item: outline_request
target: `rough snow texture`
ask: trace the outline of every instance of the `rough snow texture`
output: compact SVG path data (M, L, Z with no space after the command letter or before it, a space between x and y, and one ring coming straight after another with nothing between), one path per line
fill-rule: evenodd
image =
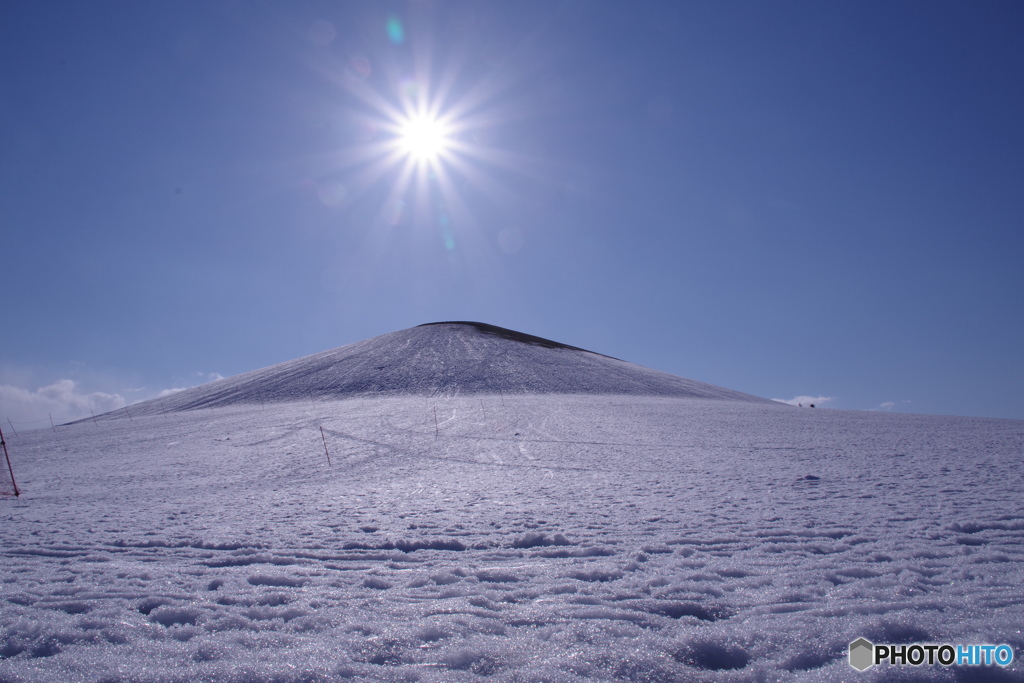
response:
M777 404L639 396L484 395L452 397L401 397L257 405L85 422L8 439L23 495L0 504L0 681L251 682L318 681L836 681L1020 680L1024 641L1024 477L1021 466L1024 422L799 409ZM876 642L1011 643L1019 657L1010 670L876 668L859 674L846 664L847 644L862 635Z
M206 407L315 399L332 400L357 396L503 394L537 393L646 395L760 401L765 399L658 371L541 338L481 323L460 322L430 324L399 331L215 382L129 408L133 414L149 414Z

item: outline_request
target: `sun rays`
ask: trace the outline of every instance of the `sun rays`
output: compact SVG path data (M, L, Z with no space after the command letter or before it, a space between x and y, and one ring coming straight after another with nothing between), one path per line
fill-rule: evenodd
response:
M419 302L454 288L485 300L501 295L511 258L530 246L530 233L523 228L538 187L563 187L566 177L547 149L529 142L530 135L544 132L530 123L538 113L538 101L529 86L536 74L533 62L502 61L438 39L436 29L413 17L406 24L391 16L387 23L387 40L364 44L361 51L336 61L322 54L314 58L315 69L337 87L335 103L324 105L329 127L338 134L317 161L317 177L307 182L334 225L348 227L337 234L355 246L353 266L334 265L330 270L331 291L357 290L367 273L391 272Z
M426 115L414 115L401 125L401 133L398 142L401 150L414 160L422 163L433 164L437 163L447 150L450 143L446 126L439 119Z

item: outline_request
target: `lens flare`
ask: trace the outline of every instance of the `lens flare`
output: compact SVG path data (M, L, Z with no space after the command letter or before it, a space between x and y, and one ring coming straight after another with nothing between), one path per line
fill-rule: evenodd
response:
M396 17L392 17L387 20L386 28L387 34L392 43L398 45L404 43L405 37L405 33L404 28L400 20Z

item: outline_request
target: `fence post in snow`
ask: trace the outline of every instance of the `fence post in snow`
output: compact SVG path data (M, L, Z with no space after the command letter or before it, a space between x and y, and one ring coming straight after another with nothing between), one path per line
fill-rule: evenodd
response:
M55 427L52 416L52 413L48 413L51 424L52 431L56 432L55 431Z
M18 435L15 428L14 427L13 423L11 422L9 418L8 417L8 421L11 427L11 428L14 433L17 438L18 436Z
M433 411L435 426L435 438L438 438L439 434L438 429L437 415L436 410L436 406L433 407Z
M20 492L15 481L12 468L6 446L6 443L3 437L2 430L0 428L0 444L2 446L6 462L10 476L14 494L16 497L20 496Z
M325 450L325 452L329 466L331 465L331 462L327 445L326 440L322 426L319 426Z

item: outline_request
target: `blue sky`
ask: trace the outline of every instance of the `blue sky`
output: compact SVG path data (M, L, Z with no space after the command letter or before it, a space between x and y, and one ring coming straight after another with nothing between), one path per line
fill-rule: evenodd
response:
M103 409L430 321L476 320L524 331L692 378L772 398L819 397L837 408L1024 418L1024 268L1024 41L1021 3L883 2L204 2L8 2L0 28L0 210L4 328L0 350L0 419L25 422ZM430 160L412 158L401 143L402 119L426 110L448 125L442 153Z

